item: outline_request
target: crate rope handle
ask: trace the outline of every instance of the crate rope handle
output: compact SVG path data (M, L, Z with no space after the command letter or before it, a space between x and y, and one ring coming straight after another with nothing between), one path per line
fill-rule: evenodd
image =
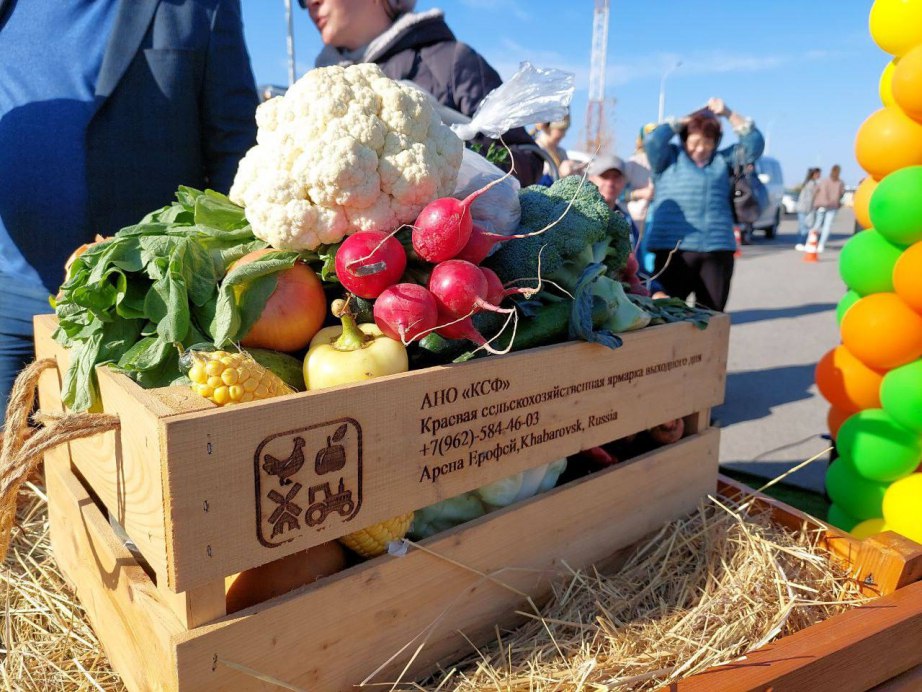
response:
M51 357L33 362L18 375L14 383L7 408L2 448L0 452L0 562L6 559L16 514L18 491L27 478L42 461L45 452L67 442L118 429L120 425L118 416L102 413L75 413L53 414L38 412L33 419L43 426L29 435L29 419L35 400L36 390L40 376L45 371L57 367L57 361Z

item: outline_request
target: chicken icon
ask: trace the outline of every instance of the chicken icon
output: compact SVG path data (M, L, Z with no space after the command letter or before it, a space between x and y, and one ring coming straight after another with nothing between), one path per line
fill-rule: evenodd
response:
M279 485L283 486L291 484L290 477L299 471L304 463L304 454L302 450L305 444L305 440L301 436L293 437L294 446L291 452L287 458L278 459L267 453L264 456L263 468L269 475L277 475L279 478Z

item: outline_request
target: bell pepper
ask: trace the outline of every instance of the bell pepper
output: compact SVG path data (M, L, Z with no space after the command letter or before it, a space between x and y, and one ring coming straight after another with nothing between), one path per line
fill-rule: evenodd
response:
M341 325L321 329L311 341L303 364L304 378L308 390L316 390L341 384L357 382L377 377L408 371L408 358L406 348L400 342L385 336L374 323L357 324L353 316L346 311L340 315Z

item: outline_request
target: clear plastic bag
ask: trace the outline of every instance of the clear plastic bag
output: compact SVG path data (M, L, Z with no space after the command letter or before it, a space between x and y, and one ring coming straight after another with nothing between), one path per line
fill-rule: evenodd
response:
M519 225L521 211L518 196L520 186L518 180L510 175L503 182L496 185L476 199L471 206L471 212L474 222L488 231L505 235L513 234ZM476 152L465 147L455 189L451 196L462 200L473 192L485 186L492 181L503 177L505 173Z
M524 61L515 75L485 97L469 123L455 123L450 126L461 139L469 140L480 134L496 139L509 130L518 127L563 119L567 113L574 89L574 75L559 70L538 68ZM520 221L519 182L510 175L500 184L493 187L474 202L471 209L475 223L492 232L507 235L514 233ZM465 148L456 186L453 196L461 199L492 181L506 174L477 153Z
M469 141L480 133L495 140L510 129L540 123L562 120L567 114L574 90L574 74L555 69L538 68L524 61L513 77L489 93L481 102L469 123L452 125L452 129L462 140Z

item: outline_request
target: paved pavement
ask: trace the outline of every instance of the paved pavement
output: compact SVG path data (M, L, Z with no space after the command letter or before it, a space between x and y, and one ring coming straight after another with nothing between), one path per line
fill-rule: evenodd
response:
M840 341L834 310L845 289L837 270L839 250L851 235L854 219L851 209L843 209L836 219L830 241L818 264L803 263L803 254L795 251L796 219L785 219L775 240L768 241L758 232L752 245L743 246L743 256L737 261L728 307L732 320L726 397L725 404L713 411L722 428L720 464L772 479L830 445L824 437L828 406L814 385L814 366L822 355ZM821 492L826 464L823 459L790 476L784 481Z

